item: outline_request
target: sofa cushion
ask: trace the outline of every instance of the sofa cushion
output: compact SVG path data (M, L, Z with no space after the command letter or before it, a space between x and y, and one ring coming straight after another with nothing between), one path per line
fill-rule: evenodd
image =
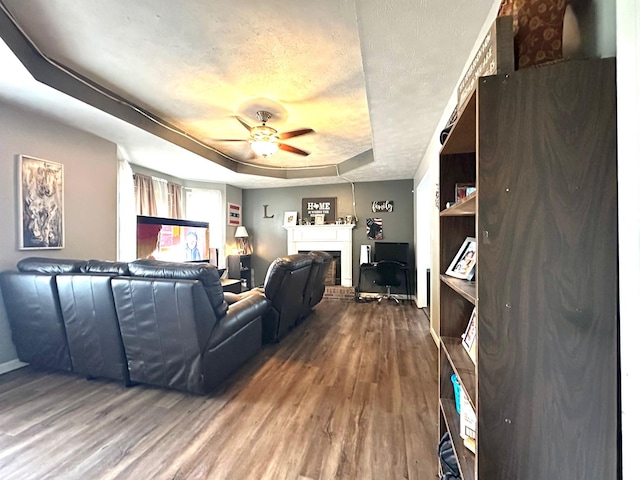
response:
M85 262L82 266L80 270L83 273L110 274L122 276L126 276L129 275L129 267L127 262L117 262L92 259Z
M74 273L80 272L82 267L87 262L83 260L36 257L27 257L18 262L17 267L20 272L25 272L45 274Z
M220 281L218 270L215 266L204 263L183 263L165 262L156 260L140 259L129 263L129 271L132 276L172 279L191 280L195 280L200 281L205 290L213 308L217 318L222 318L226 313L228 309L228 305L224 299L223 293L223 288Z

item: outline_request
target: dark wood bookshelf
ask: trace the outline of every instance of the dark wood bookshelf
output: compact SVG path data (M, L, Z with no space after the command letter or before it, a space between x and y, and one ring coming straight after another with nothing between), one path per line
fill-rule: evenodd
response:
M440 151L440 229L439 360L440 434L449 431L464 480L498 480L556 478L579 478L580 472L592 478L617 478L618 414L617 340L618 336L617 208L615 59L574 60L477 79L475 91L458 111L458 119ZM459 435L460 422L450 377L455 373L477 416L475 456L467 449ZM474 281L459 280L444 273L468 236L477 239L477 260ZM477 364L473 363L460 341L475 306L477 310ZM455 184L474 183L477 191L446 209L447 204L455 201Z

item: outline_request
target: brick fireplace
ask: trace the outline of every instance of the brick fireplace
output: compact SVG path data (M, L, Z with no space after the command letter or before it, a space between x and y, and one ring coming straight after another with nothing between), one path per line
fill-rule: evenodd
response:
M290 254L315 250L321 250L333 253L335 252L340 254L340 285L344 287L352 287L353 283L352 248L352 230L355 226L350 224L343 225L328 224L330 225L307 225L285 226L287 233L287 253Z
M341 285L341 251L330 251L322 250L329 254L333 257L329 264L329 265L325 274L324 281L325 286L332 286ZM298 250L300 251L297 253L309 253L309 251Z

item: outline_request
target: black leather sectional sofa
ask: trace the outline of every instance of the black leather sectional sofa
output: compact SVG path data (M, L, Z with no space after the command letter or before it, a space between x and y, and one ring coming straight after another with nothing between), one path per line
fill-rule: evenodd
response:
M219 383L260 350L263 342L276 342L310 312L324 294L324 274L331 257L322 251L276 259L269 268L263 288L237 295L224 294L217 269L212 265L159 262L154 260L138 260L128 263L91 260L68 260L29 257L19 261L17 270L0 273L0 286L19 360L41 368L71 371L89 377L103 377L121 381L128 386L132 381L203 394L211 392Z
M217 269L207 264L187 264L140 260L129 263L28 258L18 262L18 271L0 273L0 284L15 346L20 360L42 368L72 371L87 376L104 377L122 381L126 384L136 382L178 389L200 394L207 393L261 348L262 316L269 306L266 298L254 297L229 307L225 301Z

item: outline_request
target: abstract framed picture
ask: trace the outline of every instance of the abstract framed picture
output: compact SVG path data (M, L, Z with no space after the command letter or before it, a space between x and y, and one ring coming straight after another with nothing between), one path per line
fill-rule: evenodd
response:
M64 249L64 170L61 164L24 155L18 155L18 205L20 210L18 215L19 221L19 249L23 250L36 249Z

